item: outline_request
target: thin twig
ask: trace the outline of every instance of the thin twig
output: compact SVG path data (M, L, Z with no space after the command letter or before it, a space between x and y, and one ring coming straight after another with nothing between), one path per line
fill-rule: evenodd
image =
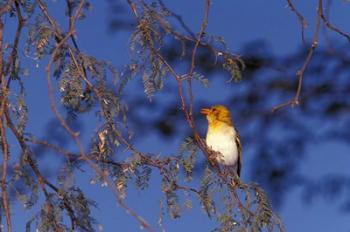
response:
M51 79L51 67L54 61L54 59L58 53L61 47L66 44L68 39L74 34L74 28L75 22L79 15L82 8L86 1L81 1L73 17L70 21L70 28L68 32L63 39L61 36L59 28L54 20L50 16L46 8L40 0L38 0L41 9L55 31L56 36L59 41L54 50L52 54L49 62L47 66L47 80L49 92L50 106L62 126L68 133L76 143L78 147L82 158L97 174L101 176L111 190L115 197L119 205L126 210L126 212L132 216L141 224L143 228L149 231L155 231L150 225L147 221L140 216L133 210L125 204L122 198L119 194L117 190L113 181L109 177L107 171L102 171L97 164L90 159L85 152L82 144L77 133L72 130L65 121L63 117L58 110L56 106L55 101L54 92ZM69 53L73 61L80 73L85 82L90 86L88 87L93 87L85 75L75 57L74 53L70 47L68 46Z
M27 154L27 158L29 165L38 179L38 182L42 189L47 199L49 199L48 194L44 186L45 185L46 185L57 193L58 195L61 194L60 190L53 184L44 177L37 166L35 160L31 157L33 157L29 148L25 141L24 137L23 136L16 128L12 121L7 107L5 108L5 112L6 122L8 127L12 132L15 136L22 150L23 154ZM73 230L76 226L77 222L76 216L75 218L74 212L70 205L70 203L66 200L68 199L63 198L63 201L65 208L67 211L71 220L71 227Z
M188 36L176 31L172 28L170 26L168 22L158 14L156 12L153 16L155 17L157 21L161 26L163 28L175 38L179 40L184 41L191 43L196 44L197 40L197 37L192 35ZM204 40L200 40L199 43L199 47L203 47L209 50L217 57L217 56L221 56L229 58L234 60L238 57L240 57L240 55L230 53L227 50L219 49L213 46L208 42ZM130 4L134 4L129 0L128 1L129 4L131 8L135 8L133 11L137 19L139 20L139 19L138 12L137 14L135 3L133 7ZM154 12L155 11L143 2L145 1L141 1L143 5L148 11L152 11Z
M19 4L16 0L15 2L15 7L17 14L17 20L18 22L15 37L10 57L9 57L7 66L4 72L5 74L6 76L15 72L16 61L18 57L18 46L22 29L25 23L25 20L22 15ZM6 86L7 86L8 89L10 84L12 78L8 78Z
M3 117L1 117L0 126L0 132L2 148L3 158L2 167L1 190L2 188L2 202L5 214L7 226L7 231L12 231L11 215L10 211L9 198L7 188L7 178L8 170L9 152L9 148L6 135L6 130L4 126L4 122Z
M327 30L326 29L328 28L326 24L323 31L326 45L326 47L329 55L330 55L334 56L342 61L349 64L350 60L344 53L344 50L346 53L346 50L343 49L342 48L340 53L339 49L336 49L335 44L332 42ZM325 17L329 20L330 16L331 2L331 0L327 0L327 1L324 12Z
M47 20L48 20L52 27L55 31L56 37L60 38L62 37L61 32L58 26L57 25L56 21L51 17L44 3L40 0L36 0L40 9L43 13Z
M158 0L158 2L163 9L165 11L171 14L171 16L173 16L180 24L185 31L194 39L196 39L196 37L195 35L187 25L186 25L181 16L172 11L166 7L163 1L164 0Z
M300 98L302 87L304 74L307 68L310 63L315 51L318 46L320 27L321 29L322 9L322 0L319 0L316 16L316 25L313 36L312 42L304 62L300 69L297 71L296 76L298 81L297 86L296 92L294 98L276 106L272 108L272 112L274 112L283 108L290 105L291 106L296 106L300 104Z
M324 13L323 8L323 4L322 0L319 3L319 13L322 19L325 24L329 29L334 31L342 36L344 36L350 43L350 35L344 32L330 23L329 18L328 19Z
M240 208L246 212L251 216L255 214L250 211L250 210L243 205L235 191L236 191L235 186L231 186L231 182L228 178L220 169L217 163L211 159L213 151L210 150L200 136L195 127L195 123L188 110L186 105L187 105L184 95L182 83L183 79L166 60L159 51L152 48L150 48L167 67L170 72L174 77L177 85L178 90L178 94L180 99L181 108L184 113L187 122L192 131L195 140L198 146L207 157L209 163L223 182L226 183L232 194L232 197L237 201ZM203 20L200 34L204 35L203 34L208 22L208 16L210 1L206 1L205 16ZM202 36L199 36L195 44L196 49L198 48ZM195 66L195 62L193 60L191 63L191 69L192 75ZM191 54L195 54L191 57L195 57L196 51Z
M57 153L64 155L67 160L75 159L79 158L77 156L79 155L72 153L65 150L61 147L51 143L47 142L49 141L40 140L35 138L29 137L31 138L26 138L25 140L33 144L40 145L51 149Z
M189 103L188 113L192 120L192 127L195 123L192 115L193 111L193 100L192 81L193 73L195 69L196 63L196 57L197 51L203 36L204 36L206 28L207 28L208 24L209 11L210 7L211 0L205 0L204 13L204 17L202 21L200 30L195 44L192 52L191 61L191 65L188 74L187 83L188 87Z
M297 17L300 23L301 27L301 32L302 42L305 43L304 32L305 29L308 25L307 21L305 19L301 13L297 10L292 1L293 0L287 0L288 5L291 10Z

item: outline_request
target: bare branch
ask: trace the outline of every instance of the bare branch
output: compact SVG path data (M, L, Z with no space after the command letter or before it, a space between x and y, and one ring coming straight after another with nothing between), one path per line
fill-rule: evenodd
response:
M193 73L195 69L196 63L196 59L195 61L197 51L199 46L208 24L209 10L211 1L209 0L205 0L204 13L204 17L202 21L200 31L196 40L196 42L193 49L191 59L191 64L190 69L188 73L187 83L188 87L189 101L189 107L188 111L190 116L192 120L194 126L194 120L192 116L193 106L193 100L192 83L192 79Z
M272 111L274 112L282 108L290 105L292 106L296 106L300 104L300 98L302 87L304 74L307 68L310 63L312 58L315 51L318 46L320 27L321 29L322 9L322 0L319 0L316 17L316 25L313 36L312 42L304 62L301 68L297 71L296 76L298 81L297 85L297 89L295 95L293 99L281 104L274 107L273 107Z
M305 19L301 13L297 10L292 1L293 0L287 0L288 5L291 10L297 17L300 23L301 27L301 32L302 42L305 43L304 32L305 29L308 25L307 21Z
M166 7L163 1L162 0L158 0L159 3L163 9L164 10L170 13L171 15L172 16L177 20L185 31L194 39L196 38L195 34L192 32L190 28L186 25L181 16L175 13Z
M326 26L327 27L331 30L332 30L337 33L341 35L342 36L344 36L350 43L350 36L349 34L344 32L340 29L336 27L332 24L330 23L329 19L324 13L323 8L323 4L321 0L320 2L320 6L319 4L320 10L319 8L319 13L322 19Z
M142 225L142 227L149 231L154 231L154 230L147 221L140 216L133 210L125 204L122 198L119 194L117 190L113 181L109 177L107 172L100 169L99 166L90 159L85 152L82 144L79 137L78 133L72 130L65 121L63 117L58 110L55 103L54 92L51 80L51 67L53 63L54 59L63 45L66 45L67 41L74 33L75 22L79 15L81 10L85 3L85 1L81 1L74 15L70 20L70 24L68 33L62 38L59 28L54 20L49 16L47 9L40 0L38 0L41 9L53 28L58 39L58 43L55 48L52 54L49 62L47 66L47 80L49 92L50 106L62 126L68 133L76 143L78 147L82 158L97 174L101 176L113 193L119 205L122 207ZM93 89L97 96L99 96L98 91L94 89L92 84L88 80L84 73L83 68L79 65L72 49L68 46L69 53L73 61L80 73L82 78L86 82L89 87Z

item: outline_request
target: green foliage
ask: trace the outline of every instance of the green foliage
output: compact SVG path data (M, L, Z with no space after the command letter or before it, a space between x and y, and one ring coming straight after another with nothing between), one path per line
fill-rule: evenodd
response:
M66 194L64 199L67 199L68 203L72 208L75 214L77 227L78 228L82 231L95 231L94 227L95 221L95 219L91 216L91 212L90 208L91 206L95 206L95 202L90 200L86 198L84 193L78 188L74 187L69 189L69 190Z
M198 81L200 83L206 87L209 85L209 80L203 75L196 72L194 72L193 75L193 79Z
M61 225L62 217L62 212L60 208L58 206L58 199L53 195L49 195L48 198L49 200L42 205L40 213L38 216L38 221L37 230L41 231L45 231L52 232L68 230L68 228L63 225Z
M64 166L60 169L60 170L57 177L57 181L59 185L60 190L65 191L75 186L75 179L74 170L72 166L73 165L68 164Z
M132 58L136 64L138 69L134 70L142 73L142 78L146 96L151 100L155 92L162 89L163 85L163 80L166 76L168 71L163 62L158 55L158 51L162 45L162 41L163 37L159 27L156 22L157 22L152 13L148 12L140 22L139 26L135 30L130 39L130 53Z
M15 121L16 125L16 127L19 133L23 134L25 130L26 124L27 126L28 116L28 109L26 103L24 99L24 94L22 94L16 97L16 101L15 103L10 105L9 107L10 109L10 113L12 117Z
M256 185L252 185L253 190L255 191L255 195L256 199L257 209L256 213L257 215L254 219L253 223L252 224L253 231L260 231L260 228L264 227L268 227L268 231L273 231L273 225L272 220L274 216L273 214L271 205L269 200L266 194L261 188Z
M14 166L13 170L13 174L10 181L11 190L13 191L16 198L21 204L24 209L29 209L33 207L37 202L39 197L38 194L39 188L38 184L33 176L33 174L30 170L30 168L27 164L23 163L18 163Z
M195 143L195 142L192 138L188 137L189 138L186 138L184 143L181 145L179 153L180 152L181 157L180 159L182 163L184 171L186 175L186 181L190 181L192 180L193 170L195 165L196 159L198 152L198 148ZM186 154L188 154L187 156L186 158Z
M66 68L61 78L60 77L59 87L61 94L61 104L75 112L82 112L86 111L86 108L82 106L82 104L84 100L84 86L83 81L80 77L80 75L79 71L73 63L70 63Z
M162 184L162 188L164 193L165 193L166 202L169 214L172 219L176 219L176 218L180 217L181 213L181 208L179 202L178 194L172 189L172 185L170 183L170 186L166 186Z
M175 28L172 18L174 14L159 3L148 4L140 0L132 10L136 12L137 25L131 35L129 44L130 62L119 70L110 63L81 52L77 44L75 34L68 38L72 25L64 28L49 15L48 2L34 1L15 1L20 6L14 5L11 16L20 18L19 9L26 15L26 39L22 53L27 57L39 63L49 62L46 68L50 94L53 98L50 103L62 127L66 130L79 149L72 152L65 151L66 147L53 144L49 141L34 141L33 137L25 133L28 120L28 108L26 103L24 82L20 56L15 55L5 63L11 72L6 74L9 81L7 91L2 94L11 119L9 128L18 140L22 153L20 157L16 157L8 185L16 200L27 210L40 203L40 210L27 222L26 231L32 231L33 227L39 231L97 231L96 222L91 213L91 209L96 204L87 198L75 181L78 172L84 173L84 161L88 160L89 167L95 172L90 184L98 183L102 186L106 186L116 193L118 204L128 197L127 189L133 187L142 192L148 188L153 174L159 173L161 181L159 190L164 196L161 200L159 226L163 227L163 216L168 215L173 219L181 217L184 208L192 209L193 202L197 201L209 219L217 221L218 225L215 231L242 231L245 227L259 232L264 228L271 229L277 223L266 194L254 184L243 184L236 180L237 186L232 186L231 177L224 180L215 168L207 163L200 179L193 176L198 159L199 147L193 138L186 138L176 154L167 155L146 154L139 151L132 144L133 133L128 126L129 111L135 110L133 105L128 106L126 87L130 80L138 81L143 84L145 94L149 100L153 99L157 91L162 90L167 79L174 78L179 87L186 82L197 81L207 87L209 80L195 68L189 73L180 76L176 72L176 66L166 59L165 51L170 43L176 41L181 47L180 61L187 66L192 64L192 57L197 39L193 33L185 33ZM242 72L245 67L243 60L229 53L222 37L205 36L198 43L198 48L207 50L216 57L223 57L222 67L230 73L231 80L238 81L242 79ZM61 115L61 105L65 112L75 120L85 113L96 113L96 130L92 133L89 147L80 141L81 137L78 132L74 131ZM42 163L33 143L64 155L64 159L56 174L57 178L49 178L42 171ZM85 18L85 11L90 8L89 3L78 0L67 0L66 13L67 21L71 23L76 12L76 21ZM20 88L18 95L13 88L13 82L19 84ZM58 92L59 102L55 102L55 97ZM51 74L56 79L51 83Z
M214 179L215 177L212 171L207 165L201 180L201 185L199 191L199 197L203 208L207 214L209 218L214 214L216 213L216 205L213 198L214 192L214 191L218 189L213 188L212 184L214 183Z
M59 196L55 194L46 194L46 200L43 204L39 213L34 216L31 220L27 222L26 227L26 231L31 231L32 224L35 223L36 230L41 231L51 231L55 232L60 231L78 231L91 232L95 231L95 220L91 216L90 207L96 205L91 201L86 199L82 191L78 188L74 187L67 190L64 196ZM70 228L64 224L64 217L65 217L63 209L68 209L67 213L71 220L71 226Z
M230 57L224 57L224 59L223 68L229 72L230 72L231 77L229 81L230 82L233 80L237 82L241 81L242 79L242 72L245 68L245 66L244 61L240 58L233 59Z
M149 185L150 176L152 171L152 169L148 166L144 165L135 170L135 174L136 178L135 183L137 188L141 190L142 190L146 189Z
M35 18L34 24L30 25L28 35L26 39L25 47L25 51L24 49L26 55L35 59L42 59L44 55L50 55L54 45L53 46L54 38L53 40L54 33L44 18L44 16L40 14L38 14Z

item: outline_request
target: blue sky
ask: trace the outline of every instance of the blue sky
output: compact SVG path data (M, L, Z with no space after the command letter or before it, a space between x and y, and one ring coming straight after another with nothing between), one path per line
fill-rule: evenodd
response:
M249 42L264 39L271 47L272 53L278 55L285 55L295 52L301 45L300 26L296 17L287 6L287 1L237 0L227 1L213 0L210 11L209 24L207 33L224 36L227 43L233 52L240 53L244 45ZM108 22L110 14L110 10L106 1L91 1L92 7L85 20L78 22L77 27L77 40L82 51L103 60L110 60L118 67L122 67L128 58L127 44L131 32L125 31L114 33L108 33ZM302 198L300 189L296 188L288 194L279 212L286 226L287 231L350 231L349 214L339 211L339 205L322 199L316 200L310 204L305 204ZM36 61L27 60L26 66L30 69L30 76L25 80L28 105L30 105L28 130L39 136L44 136L48 122L52 119L53 115L49 108L46 78L43 68L45 62L38 63L40 68L36 68ZM350 158L347 154L349 146L335 142L324 144L313 144L308 147L306 157L300 167L300 172L305 173L308 177L317 179L330 173L346 173L350 174L346 164L350 164ZM90 179L94 175L89 172L87 176L78 175L76 182L85 190L91 198L98 199L98 209L94 210L94 215L103 226L105 231L116 231L117 228L123 231L138 231L139 227L132 218L116 205L109 190L98 185L90 185ZM178 220L165 219L166 231L189 231L193 230L210 231L216 223L207 219L198 205L194 204L194 210L185 210L182 218ZM158 208L160 192L152 189L143 192L130 191L127 201L135 210L149 220L155 226L157 222L159 212ZM182 15L184 20L194 31L198 32L203 16L203 2L198 0L188 1L179 0L173 1L164 1L174 11ZM142 151L167 153L170 149L177 150L183 138L172 141L163 141L157 134L143 139L138 139L136 146ZM209 89L195 86L198 92L195 103L201 100L215 102L222 102L235 85L228 88L223 87L225 83L214 81ZM346 31L350 31L350 4L345 1L333 1L332 10L332 22ZM310 39L313 32L317 1L313 0L306 1L298 0L296 6L309 22L309 26L306 30L306 38ZM23 231L25 220L31 217L33 211L23 212L21 205L15 204L13 212L15 231ZM53 12L58 19L63 19L61 2L57 1L50 4L49 12ZM90 139L89 131L93 130L95 125L88 124L89 114L83 123L84 141ZM246 157L242 180L250 182L249 171L249 163L252 157ZM8 34L14 29L12 20L7 18ZM49 156L47 160L48 167L56 165ZM336 160L329 154L336 151ZM156 175L153 182L156 187L157 183ZM156 147L149 145L155 143L160 145Z

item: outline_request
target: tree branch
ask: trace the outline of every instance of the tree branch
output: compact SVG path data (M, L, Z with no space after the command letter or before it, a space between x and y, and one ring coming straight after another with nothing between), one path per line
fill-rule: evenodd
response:
M62 46L66 44L68 39L74 34L75 22L79 15L85 2L84 0L81 1L74 15L70 20L70 24L68 33L62 38L59 28L54 20L50 16L46 8L40 0L38 0L39 5L44 14L49 21L55 32L58 42L54 50L51 55L51 57L47 66L47 81L49 93L50 105L55 115L59 121L61 125L68 133L76 143L78 147L82 158L97 174L101 176L111 190L120 206L125 209L127 213L134 217L142 226L142 227L151 232L155 231L146 220L141 217L137 213L124 203L123 199L120 196L118 191L115 186L114 182L109 178L107 171L102 171L97 164L92 161L87 155L84 150L83 146L80 140L79 135L70 128L57 108L55 102L54 92L51 79L51 67L54 61L54 59L60 50ZM84 72L75 57L74 53L70 47L68 46L69 53L74 63L79 71L81 76L88 86L94 89L92 84L88 80ZM99 96L98 92L95 93Z
M15 7L17 14L17 20L18 22L15 37L10 57L9 57L7 66L5 69L4 74L5 76L10 75L15 72L16 65L16 61L18 57L18 46L21 33L23 27L25 23L25 20L22 15L19 4L16 0L15 3ZM10 81L11 83L12 78L9 77L6 85L9 90Z
M288 5L291 10L297 17L301 26L301 32L302 42L305 43L304 32L305 29L308 25L307 21L305 19L301 13L297 10L292 1L293 0L287 0Z
M208 22L209 12L211 0L205 0L204 13L204 17L202 21L200 30L193 49L191 59L191 65L188 74L187 81L189 100L189 105L188 112L192 122L193 127L195 123L192 115L193 113L193 101L192 82L193 72L194 72L196 64L196 54L201 40L205 33L205 31L208 25Z
M42 175L33 158L30 150L28 146L25 142L25 140L23 136L16 128L12 121L7 107L5 108L5 112L6 122L8 127L12 132L15 136L24 154L27 154L27 158L29 165L33 171L36 176L41 187L47 199L49 199L48 194L44 186L42 185L46 185L53 190L59 195L61 194L58 188L50 182ZM69 214L71 221L71 225L73 229L77 226L76 225L77 220L74 214L74 210L70 207L70 203L66 200L68 199L63 199L63 202L67 211Z
M320 16L327 27L331 30L332 30L340 35L344 37L350 42L350 35L344 32L338 28L331 24L329 20L324 13L323 9L323 5L322 0L319 3L319 12Z
M12 231L11 215L10 210L9 200L7 188L8 165L10 153L7 139L6 134L6 130L4 124L4 111L7 105L7 95L8 93L6 85L6 81L5 76L4 69L3 50L4 52L3 43L3 39L4 25L0 17L0 82L1 86L0 103L0 130L1 144L3 156L2 169L1 185L2 193L2 202L5 214L7 226L7 231L10 232Z
M297 85L297 89L294 98L290 100L276 106L272 108L272 112L274 112L280 109L290 105L292 106L296 106L300 104L300 98L302 87L304 74L307 68L310 63L312 58L315 51L318 46L320 27L321 27L322 11L322 0L319 0L316 17L316 24L313 36L312 42L304 62L301 68L297 71L296 76L298 81Z

